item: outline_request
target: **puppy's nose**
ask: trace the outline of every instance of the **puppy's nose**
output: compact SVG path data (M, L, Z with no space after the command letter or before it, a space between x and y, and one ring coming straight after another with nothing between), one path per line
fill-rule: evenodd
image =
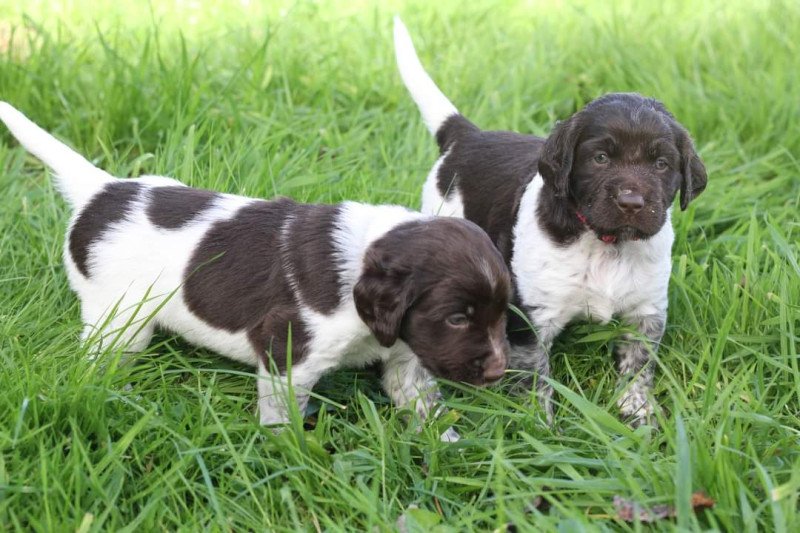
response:
M507 365L507 357L503 354L494 354L485 361L483 376L486 382L493 382L502 378L505 372Z
M616 199L618 207L624 212L628 214L635 214L643 208L645 203L642 195L628 190L622 190Z

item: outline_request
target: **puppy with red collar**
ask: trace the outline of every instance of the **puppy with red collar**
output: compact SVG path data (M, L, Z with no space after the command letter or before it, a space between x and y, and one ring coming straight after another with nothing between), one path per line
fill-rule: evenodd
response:
M423 185L422 212L469 219L485 229L512 269L516 302L535 328L535 337L509 330L512 345L511 368L535 371L541 377L550 377L549 349L555 337L574 319L589 319L605 323L617 316L635 328L640 335L628 335L616 348L621 376L631 380L619 401L620 412L636 425L650 420L654 409L649 396L653 373L652 358L665 329L673 231L670 220L673 200L679 192L682 210L706 188L707 174L688 133L659 101L629 93L604 95L556 126L547 139L505 131L483 131L462 116L426 73L419 60L407 30L399 19L395 19L394 37L397 62L403 80L442 153ZM538 391L548 417L552 419L551 387L539 378Z
M284 198L267 201L191 188L161 175L119 180L100 170L5 103L0 102L0 118L24 147L53 169L59 189L74 210L64 245L64 260L70 284L80 298L85 340L119 343L126 351L143 351L158 326L237 361L258 367L259 413L262 424L285 423L288 407L283 388L288 371L301 412L316 381L334 368L383 362L383 386L396 405L413 405L424 417L437 398L433 376L482 386L499 380L507 365L506 312L511 284L507 266L483 230L469 221L432 217L395 206L375 206L350 202L334 205L306 205ZM451 428L441 438L458 439Z

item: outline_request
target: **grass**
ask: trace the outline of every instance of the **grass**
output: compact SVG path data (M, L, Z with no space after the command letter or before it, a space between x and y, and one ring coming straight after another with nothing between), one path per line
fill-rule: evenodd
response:
M544 134L559 120L603 92L635 90L661 99L693 134L710 172L709 189L685 212L673 216L676 232L668 330L661 350L655 389L663 409L659 431L630 430L616 420L614 363L609 344L623 327L577 324L559 339L553 357L559 404L556 427L547 427L529 398L453 385L446 397L463 440L456 444L438 443L436 423L419 430L389 405L369 372L338 372L315 389L323 399L304 430L299 422L278 436L262 429L254 416L255 384L250 370L164 335L131 364L119 365L119 354L104 353L104 367L90 363L79 343L79 306L67 284L60 257L67 210L41 166L0 131L0 524L9 530L391 530L402 515L409 531L502 530L512 523L522 530L648 530L797 531L800 527L800 249L800 75L800 6L791 0L684 2L407 2L174 2L0 2L0 96L117 175L169 174L195 186L255 196L288 195L302 201L331 202L347 199L418 206L421 185L436 151L395 71L391 41L391 15L402 14L430 71L464 113L482 126ZM677 517L648 526L618 520L612 502L615 494L644 503L675 505ZM717 500L715 508L694 514L688 500L697 489ZM537 495L550 505L533 506Z

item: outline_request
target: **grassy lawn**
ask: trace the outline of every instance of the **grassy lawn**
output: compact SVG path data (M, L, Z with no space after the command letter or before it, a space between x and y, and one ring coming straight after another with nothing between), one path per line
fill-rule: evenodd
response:
M68 211L44 169L0 130L0 529L53 531L144 530L393 530L402 514L410 531L505 530L646 530L799 531L800 521L800 88L800 4L794 1L622 2L325 2L21 2L2 0L0 4L0 97L116 175L168 174L195 186L254 196L287 195L302 201L333 202L348 199L419 206L420 189L437 152L395 70L391 38L391 15L401 13L431 74L462 111L481 126L542 134L594 97L610 91L638 91L661 99L693 135L709 170L709 189L684 213L674 212L676 233L669 315L655 386L661 405L660 428L632 431L617 420L614 358L609 344L624 331L620 325L574 325L559 339L552 356L559 401L555 427L547 427L534 401L502 391L450 386L445 394L463 441L440 444L435 422L420 429L392 408L370 371L339 371L321 383L309 418L278 435L260 428L254 415L256 392L251 370L164 335L131 363L121 365L119 353L104 353L102 365L90 363L79 342L79 304L69 289L60 259ZM615 495L651 506L674 505L676 517L649 525L620 521L613 503ZM717 502L713 509L693 512L689 496L700 489Z

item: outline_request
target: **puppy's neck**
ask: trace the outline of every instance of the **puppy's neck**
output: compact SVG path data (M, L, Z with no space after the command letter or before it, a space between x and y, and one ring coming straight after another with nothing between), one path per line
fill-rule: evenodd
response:
M340 219L333 239L337 244L340 261L340 276L342 284L342 293L349 297L356 282L362 271L365 252L374 241L382 237L396 226L409 221L423 219L424 215L399 206L377 206L355 202L342 202Z

